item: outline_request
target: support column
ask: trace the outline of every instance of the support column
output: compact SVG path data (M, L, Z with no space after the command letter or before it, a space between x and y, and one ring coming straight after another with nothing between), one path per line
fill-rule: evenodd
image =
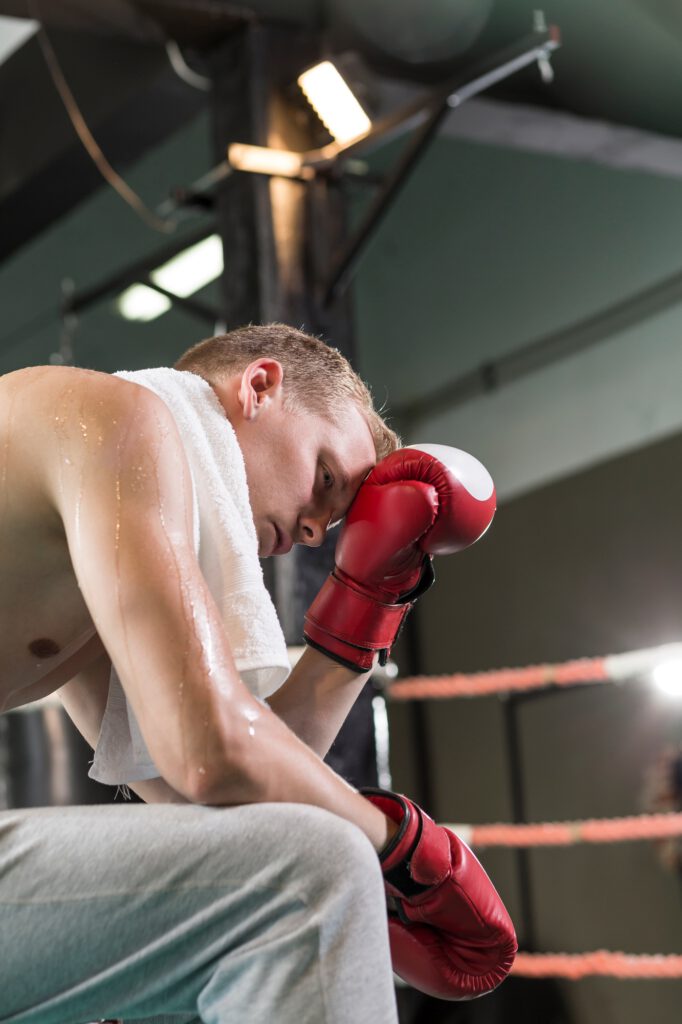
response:
M221 315L228 330L244 323L282 321L325 338L353 362L354 337L350 299L347 295L331 306L323 308L323 285L345 239L344 203L340 187L333 179L295 180L236 173L224 181L219 192L217 214L225 252ZM223 159L229 142L243 142L302 151L319 145L319 127L313 113L298 98L296 80L300 72L319 58L319 37L291 28L251 25L217 52L213 60L213 128L216 163ZM265 574L288 645L302 644L303 615L332 568L336 536L332 533L317 550L296 546L290 554L265 561ZM372 688L367 686L330 753L330 763L344 775L363 785L375 782L374 741L371 708Z

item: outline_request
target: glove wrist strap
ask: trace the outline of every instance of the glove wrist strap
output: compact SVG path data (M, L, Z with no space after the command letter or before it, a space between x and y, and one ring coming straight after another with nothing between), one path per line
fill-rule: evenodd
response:
M375 653L380 653L380 663L384 664L410 606L410 603L398 604L382 603L353 586L351 581L343 580L334 572L327 579L305 615L304 636L308 643L346 665L364 671L372 668Z
M419 843L422 832L422 815L416 806L400 795L378 789L364 788L359 791L388 817L400 824L398 830L381 852L379 857L384 878L391 890L403 897L414 897L428 891L429 886L414 880L410 870L410 860Z

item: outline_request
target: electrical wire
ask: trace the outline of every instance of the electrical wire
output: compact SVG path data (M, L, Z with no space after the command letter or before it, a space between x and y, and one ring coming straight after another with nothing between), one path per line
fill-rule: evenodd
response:
M179 45L175 40L169 40L166 44L166 52L170 63L173 70L180 79L191 87L207 92L211 90L211 79L198 73L188 65L186 61Z
M44 28L41 23L36 36L52 79L74 128L82 144L100 173L105 180L134 211L147 226L159 232L167 234L175 231L176 223L172 220L164 220L156 215L112 167L94 138L86 122L71 90L64 76L54 49Z

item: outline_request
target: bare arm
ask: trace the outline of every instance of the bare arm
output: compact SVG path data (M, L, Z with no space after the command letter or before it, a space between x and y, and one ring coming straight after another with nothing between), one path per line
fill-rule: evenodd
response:
M325 756L369 677L371 673L359 674L342 666L315 649L308 646L281 688L268 699L268 704L296 735L320 756Z
M311 648L306 648L286 682L268 701L271 708L301 740L321 757L326 755L369 675L359 675L343 667ZM108 696L111 660L105 652L57 691L63 706L79 731L94 751L97 744ZM129 782L128 787L148 803L188 801L162 778Z
M270 710L255 700L240 680L219 614L196 561L192 545L190 476L182 443L168 408L151 392L117 379L89 375L85 385L61 392L56 408L47 411L59 425L48 468L53 499L65 529L74 570L97 630L116 667L154 762L170 787L192 802L223 805L268 801L309 803L329 810L359 826L379 850L395 829L385 816L343 781Z
M78 730L93 750L96 748L107 700L111 665L110 659L105 652L59 689L57 693L64 708ZM186 799L161 778L127 783L130 788L147 803L187 803Z

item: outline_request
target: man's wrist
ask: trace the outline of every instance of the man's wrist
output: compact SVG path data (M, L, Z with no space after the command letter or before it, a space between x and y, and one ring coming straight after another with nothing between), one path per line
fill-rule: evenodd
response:
M386 841L378 852L380 857L384 854L393 841L399 830L399 825L389 817L385 816L386 820Z
M367 811L366 820L363 824L363 830L370 840L379 858L385 848L389 846L398 830L398 825L369 802L365 800Z
M307 642L305 651L299 663L305 663L306 673L310 672L321 687L332 689L339 687L344 687L353 682L357 681L359 677L367 675L374 669L378 656L375 652L371 654L366 668L360 669L356 666L349 664L345 664L335 658L329 651Z

